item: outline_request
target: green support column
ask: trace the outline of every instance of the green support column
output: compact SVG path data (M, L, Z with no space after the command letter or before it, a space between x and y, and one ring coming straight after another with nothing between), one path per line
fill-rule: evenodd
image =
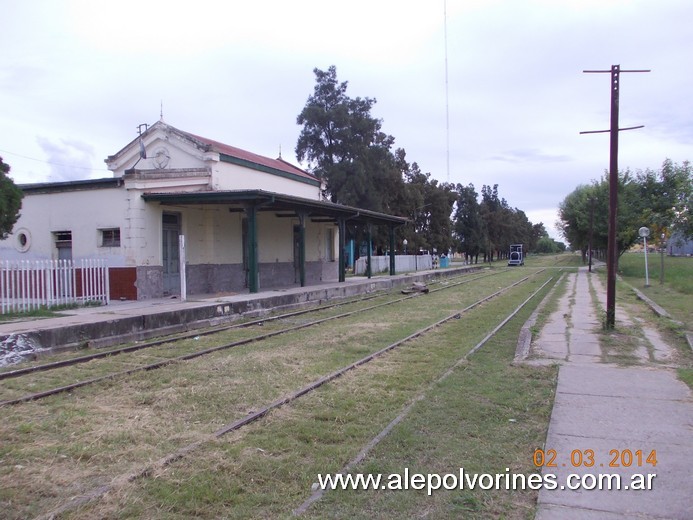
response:
M390 229L389 239L390 237L390 276L395 275L395 228L391 224Z
M371 264L372 260L372 253L371 249L372 239L372 227L370 223L367 226L367 266L366 270L367 278L371 279L372 273L372 268Z
M345 247L346 223L344 218L340 218L338 221L338 231L339 235L338 239L339 257L339 282L345 282L346 263L345 252Z
M248 228L247 237L248 265L248 285L250 294L259 292L259 276L258 259L257 236L257 207L253 205L246 207L247 222Z
M299 278L301 287L305 287L305 214L299 212Z

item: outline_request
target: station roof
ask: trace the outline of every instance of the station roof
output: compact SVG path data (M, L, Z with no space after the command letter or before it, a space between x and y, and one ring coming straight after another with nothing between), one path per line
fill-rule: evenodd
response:
M145 201L171 205L207 205L216 204L227 205L240 211L249 206L255 206L262 211L273 211L290 216L303 213L312 218L319 217L335 220L342 218L355 222L395 226L406 224L410 220L406 218L325 201L320 201L260 190L229 190L227 191L216 191L161 193L146 193L141 196Z
M52 182L21 184L17 186L25 193L30 194L45 194L59 192L90 190L113 188L117 188L122 186L123 182L120 178L109 177L107 178L80 180Z
M319 186L320 182L315 176L304 170L284 160L280 157L276 159L263 156L229 145L201 136L175 129L168 124L168 128L188 138L193 141L198 141L206 146L206 148L219 153L221 161L236 163L250 168L273 172L282 172L291 176L297 177Z

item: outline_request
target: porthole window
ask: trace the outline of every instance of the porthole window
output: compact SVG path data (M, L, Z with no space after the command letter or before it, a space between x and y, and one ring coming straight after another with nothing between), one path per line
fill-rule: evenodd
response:
M15 234L16 238L15 245L16 249L20 252L26 252L30 249L31 245L31 236L29 230L22 228L17 230Z

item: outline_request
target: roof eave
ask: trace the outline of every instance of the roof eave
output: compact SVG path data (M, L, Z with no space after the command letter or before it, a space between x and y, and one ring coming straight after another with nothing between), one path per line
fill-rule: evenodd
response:
M297 210L309 210L322 215L337 218L357 219L366 222L399 226L408 223L409 219L354 207L341 205L330 202L320 201L260 190L236 190L232 191L185 192L173 193L146 193L142 195L144 201L157 202L164 204L261 204L280 206Z
M287 171L281 170L226 154L222 153L219 153L220 162L224 162L238 165L244 167L253 169L281 177L289 179L311 185L311 186L320 187L321 183L318 179L313 179L296 174L291 173Z

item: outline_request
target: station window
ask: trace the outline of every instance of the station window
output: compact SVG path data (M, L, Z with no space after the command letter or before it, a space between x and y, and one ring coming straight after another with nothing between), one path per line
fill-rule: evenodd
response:
M71 247L72 243L72 231L57 231L53 233L55 243L58 248L65 247Z
M54 242L57 252L57 259L64 261L72 261L72 231L57 231L53 232Z
M30 249L31 245L31 235L29 231L25 228L21 228L16 231L16 240L15 247L18 251L22 253L26 252Z
M120 247L121 243L120 232L120 228L111 228L107 229L103 229L99 230L101 239L100 243L100 247Z

